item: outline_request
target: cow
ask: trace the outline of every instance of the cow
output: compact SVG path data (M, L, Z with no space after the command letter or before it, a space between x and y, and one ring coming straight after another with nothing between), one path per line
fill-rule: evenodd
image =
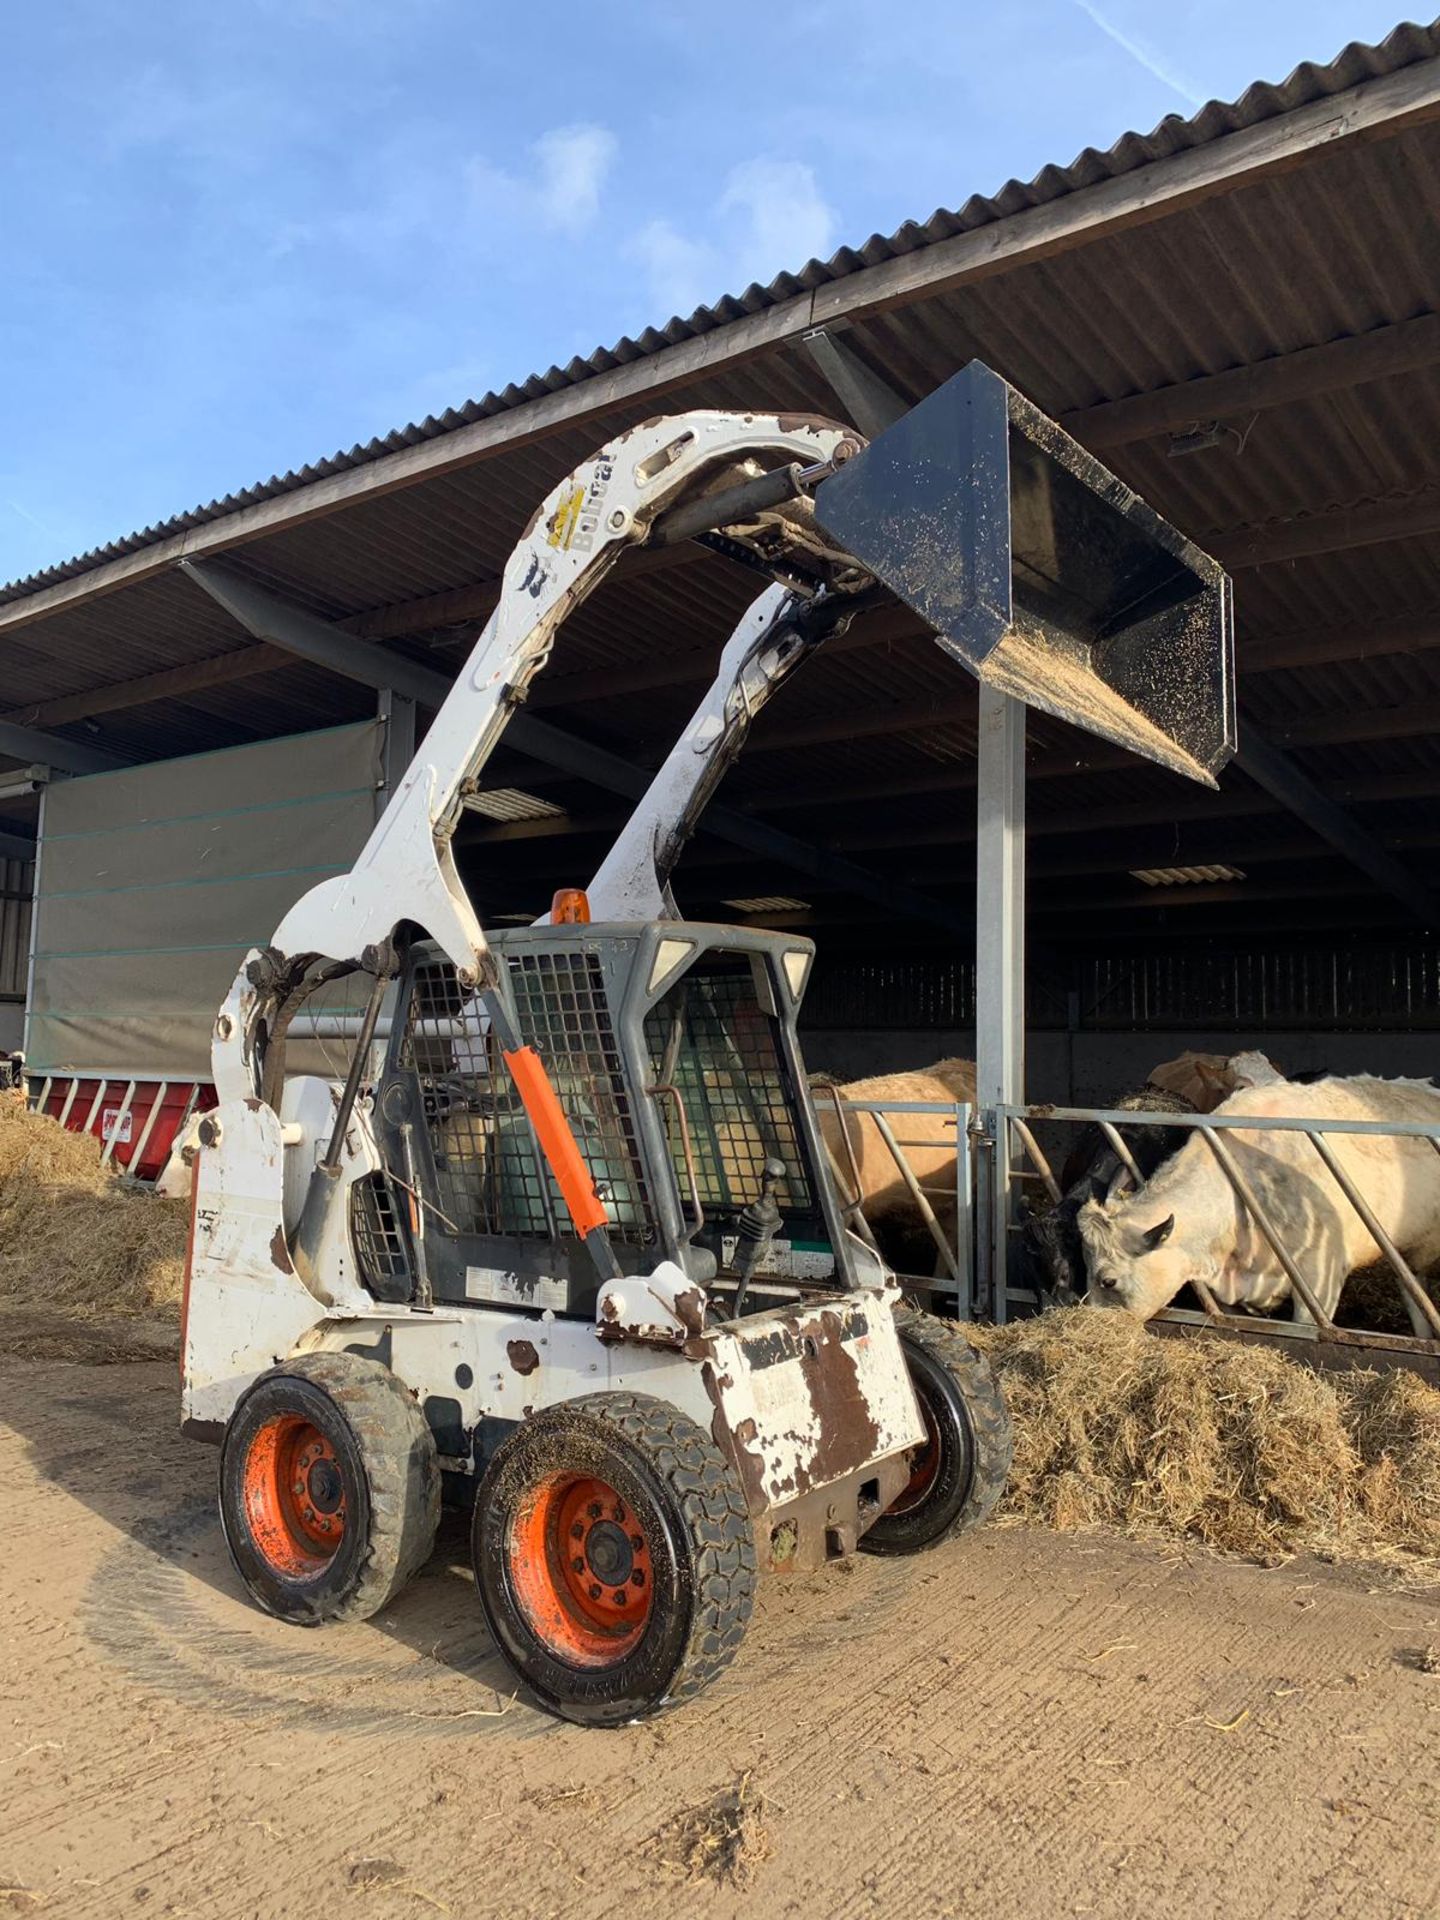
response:
M1022 1213L1019 1240L1019 1285L1034 1290L1046 1306L1076 1305L1086 1285L1084 1250L1079 1229L1079 1214L1084 1205L1124 1186L1130 1170L1097 1122L1082 1130L1058 1176L1062 1197L1051 1206ZM1231 1057L1189 1052L1152 1070L1145 1086L1114 1101L1115 1109L1141 1113L1208 1113L1241 1087L1282 1080L1283 1075L1263 1053L1250 1051ZM1139 1123L1115 1128L1143 1180L1150 1178L1185 1142L1182 1130Z
M1137 1192L1089 1200L1078 1214L1088 1278L1086 1305L1119 1309L1145 1321L1170 1303L1187 1284L1202 1282L1219 1302L1270 1315L1291 1296L1291 1282L1203 1140L1192 1133L1184 1146ZM1303 1132L1226 1131L1224 1141L1325 1314L1333 1314L1347 1276L1383 1257L1378 1245ZM1400 1252L1420 1271L1440 1259L1440 1161L1428 1138L1334 1134L1327 1137L1336 1160ZM1428 1080L1326 1077L1311 1082L1275 1081L1244 1087L1218 1107L1216 1116L1440 1124L1440 1090ZM1301 1299L1291 1307L1296 1319L1311 1318Z
M948 1057L922 1069L876 1076L842 1084L821 1076L812 1076L821 1128L841 1195L858 1206L871 1226L920 1224L912 1194L871 1114L847 1111L839 1102L855 1101L897 1106L918 1102L938 1105L973 1104L976 1097L975 1065L969 1060ZM883 1114L941 1225L948 1230L955 1222L957 1146L954 1123L940 1116L887 1111ZM922 1138L934 1144L912 1144Z
M1085 1258L1078 1220L1084 1206L1124 1184L1127 1166L1097 1123L1084 1128L1065 1162L1058 1179L1062 1197L1052 1205L1034 1211L1022 1210L1018 1252L1018 1285L1035 1291L1046 1306L1076 1305L1085 1287ZM1121 1124L1115 1128L1144 1180L1149 1177L1184 1143L1180 1130L1141 1123ZM1197 1109L1179 1093L1166 1093L1151 1084L1116 1101L1118 1111L1186 1113Z

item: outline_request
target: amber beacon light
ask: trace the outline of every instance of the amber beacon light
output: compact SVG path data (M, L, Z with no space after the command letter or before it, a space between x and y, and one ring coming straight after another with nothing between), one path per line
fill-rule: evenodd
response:
M561 888L555 892L552 900L551 917L552 925L589 924L591 917L589 901L586 892L579 888Z

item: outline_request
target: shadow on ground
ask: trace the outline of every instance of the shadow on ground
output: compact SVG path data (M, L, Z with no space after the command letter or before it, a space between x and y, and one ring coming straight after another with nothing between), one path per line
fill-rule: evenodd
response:
M219 1522L215 1493L217 1451L180 1435L174 1361L95 1364L20 1358L8 1350L0 1361L0 1421L24 1440L26 1464L59 1498L59 1527L66 1500L78 1502L104 1520L112 1535L84 1589L78 1613L87 1637L147 1688L243 1717L277 1714L288 1723L362 1727L406 1719L432 1734L445 1728L532 1736L552 1723L514 1694L514 1683L489 1640L468 1564L468 1515L446 1509L434 1557L404 1592L372 1621L311 1630L278 1622L254 1608L231 1564Z

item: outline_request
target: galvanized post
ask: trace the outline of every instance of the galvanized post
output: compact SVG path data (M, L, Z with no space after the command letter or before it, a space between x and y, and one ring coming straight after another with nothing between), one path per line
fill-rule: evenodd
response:
M977 1275L981 1296L997 1325L1007 1317L1006 1253L1010 1213L1009 1130L1005 1110L1024 1103L1025 952L1024 947L1025 860L1025 704L980 683L979 694L977 829L976 1006L977 1096L988 1168L982 1167L977 1189L982 1202L977 1223Z
M976 1279L974 1254L975 1198L970 1127L974 1112L968 1104L957 1104L955 1111L956 1129L956 1256L960 1271L956 1316L961 1321L972 1321L976 1316Z
M378 692L377 715L383 728L381 781L376 798L376 818L381 817L414 758L417 741L416 701L385 687Z

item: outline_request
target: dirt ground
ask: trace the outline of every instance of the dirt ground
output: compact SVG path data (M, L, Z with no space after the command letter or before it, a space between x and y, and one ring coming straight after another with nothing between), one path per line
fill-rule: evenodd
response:
M712 1692L670 1719L605 1735L558 1726L507 1693L473 1599L462 1527L448 1522L434 1563L376 1622L312 1634L267 1620L242 1601L213 1514L214 1454L177 1436L174 1363L130 1359L108 1367L12 1356L0 1361L0 1914L230 1916L539 1916L639 1920L656 1913L839 1916L1225 1914L1229 1917L1434 1914L1440 1906L1440 1679L1426 1653L1440 1644L1440 1591L1296 1560L1272 1569L1124 1541L1002 1528L912 1563L865 1560L798 1583L770 1582L739 1662ZM684 1875L684 1823L742 1781L755 1815L746 1889Z

